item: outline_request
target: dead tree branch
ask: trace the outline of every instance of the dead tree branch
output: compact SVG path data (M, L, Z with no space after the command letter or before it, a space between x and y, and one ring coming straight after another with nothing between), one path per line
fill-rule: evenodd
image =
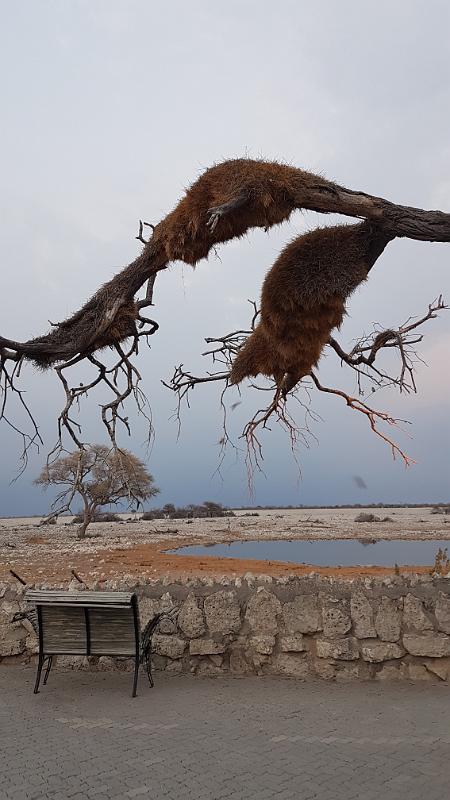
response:
M40 442L39 431L21 390L17 389L17 379L22 361L30 361L42 369L55 367L66 393L66 405L59 419L59 436L64 428L78 447L82 446L80 430L72 415L74 405L91 390L103 383L112 393L112 400L101 408L102 417L114 446L117 422L128 427L128 419L122 412L123 402L133 393L138 405L144 401L138 387L140 376L132 362L140 337L153 335L157 328L156 323L142 319L139 312L153 303L155 275L177 259L194 265L219 244L240 236L253 227L268 228L289 218L294 209L307 209L325 213L334 212L371 221L393 236L430 241L450 242L450 214L397 205L384 199L348 189L299 169L282 164L242 159L219 164L206 171L188 191L173 211L155 226L140 221L137 239L145 246L138 257L97 291L86 303L67 320L52 325L50 333L20 343L0 335L1 418L23 437L23 459L25 466L29 447ZM407 331L385 332L385 345L373 340L369 351L361 340L359 349L342 358L353 369L371 369L376 376L374 363L365 363L384 346L396 347L401 355L404 370L398 381L401 388L412 387L411 355L406 348L417 342L407 338ZM226 372L245 335L245 331L236 331L227 337L207 342L217 346L208 354L225 367ZM98 373L89 385L71 388L63 371L81 363L96 367ZM8 395L13 395L29 416L32 432L27 434L16 428L6 412ZM174 391L185 390L184 398L197 382L227 380L225 372L203 378L182 374L181 366L174 382ZM108 347L115 349L119 360L109 369L96 354ZM145 299L136 302L136 295L147 282ZM153 235L147 240L144 236L144 227L150 227ZM123 350L122 343L128 340L132 342L130 350ZM118 377L124 378L124 387L118 387Z
M24 342L18 342L0 336L0 352L3 358L19 355L46 367L122 340L115 324L125 308L129 308L136 294L148 279L177 257L191 264L207 256L214 246L244 233L252 227L268 227L288 218L296 207L326 213L332 212L371 220L396 236L431 241L450 241L450 214L396 205L384 199L362 192L350 190L295 168L263 162L243 160L241 184L246 183L246 191L236 189L236 200L220 204L220 192L231 192L226 169L236 169L226 162L205 172L173 211L155 227L141 221L137 239L144 244L143 252L132 262L106 284L77 312L64 322L57 324L49 334ZM275 166L277 170L277 192L270 199L271 216L259 207L250 183L271 192L267 175ZM144 224L153 228L152 237L146 241L143 236ZM195 196L199 206L190 208L189 202ZM240 177L233 172L234 184L239 185ZM214 227L208 224L213 216L216 221Z
M392 417L386 412L379 411L372 408L362 401L349 395L343 391L335 388L326 387L321 384L314 372L311 372L311 378L314 384L319 391L341 397L344 399L348 407L366 416L374 433L388 444L391 450L394 460L397 455L401 457L406 466L416 463L390 438L381 431L377 426L379 422L386 423L391 426L398 426L400 422L406 424L410 424L405 420L399 420Z
M429 304L427 312L419 318L411 317L397 328L382 329L377 325L373 332L358 339L351 351L347 353L334 337L330 338L329 345L338 356L342 365L347 365L356 373L360 398L364 394L362 380L367 378L371 384L372 392L380 388L393 387L402 392L417 391L415 376L416 365L421 360L414 346L423 340L423 334L417 332L428 320L435 319L440 311L448 309L441 296L437 300ZM252 418L245 425L241 435L246 445L246 461L249 485L252 485L254 467L262 472L263 450L260 432L270 429L271 423L278 424L288 434L291 450L295 454L300 443L307 448L314 437L309 423L320 419L311 408L311 395L306 382L302 381L285 399L281 391L271 384L261 386L254 382L249 383L252 389L271 392L272 397L269 403L256 411ZM229 387L229 374L232 362L237 353L253 330L259 312L253 302L254 312L251 329L235 331L220 337L209 337L204 341L216 345L201 355L211 358L213 365L219 363L224 369L198 377L180 365L176 368L170 381L163 383L176 394L177 404L175 414L180 432L183 401L190 408L190 394L198 384L220 381L223 385L220 402L223 409L223 433L220 443L224 446L229 443L233 444L227 429L227 418L224 397ZM388 413L374 409L358 398L354 397L340 389L324 386L315 373L311 372L310 377L317 391L341 397L351 409L365 415L373 432L388 445L394 458L398 455L407 466L415 462L386 434L378 427L381 422L390 426L397 426L401 423L408 424L405 420L397 420ZM378 363L383 351L394 352L399 356L399 374L393 374ZM297 402L305 413L305 421L301 428L288 408L288 398ZM307 399L302 399L304 392Z
M364 394L362 380L366 378L371 382L373 391L390 386L397 388L402 393L417 392L415 374L416 364L422 360L414 346L423 341L423 334L414 333L428 321L436 318L439 312L450 308L444 302L441 295L436 300L429 304L427 312L419 318L410 317L396 329L383 329L378 325L374 326L374 330L369 334L358 339L350 352L346 352L334 337L330 337L329 346L336 352L342 363L347 364L357 375L358 390L360 395ZM398 374L392 374L374 364L376 360L384 349L389 349L398 355L400 365Z

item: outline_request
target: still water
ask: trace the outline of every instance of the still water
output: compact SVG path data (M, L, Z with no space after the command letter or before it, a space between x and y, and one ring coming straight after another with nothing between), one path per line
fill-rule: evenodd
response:
M228 557L228 558L282 561L290 563L301 563L322 566L369 566L391 566L397 565L433 566L438 548L450 547L450 540L396 540L371 542L356 540L336 539L334 540L310 540L306 541L272 540L238 541L207 546L187 546L169 552L182 555Z

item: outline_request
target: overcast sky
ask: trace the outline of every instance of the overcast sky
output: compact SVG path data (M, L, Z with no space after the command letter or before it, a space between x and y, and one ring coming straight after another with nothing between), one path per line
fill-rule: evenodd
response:
M15 4L2 0L0 41L1 83L1 233L0 334L23 340L48 330L48 320L60 320L78 308L99 286L140 252L134 237L140 217L157 223L175 204L186 186L215 161L238 156L277 158L320 173L351 188L364 190L400 203L450 211L450 6L446 0L380 2L280 0L276 3L236 0L151 3L146 0L28 0ZM428 324L421 352L428 366L418 367L418 396L377 395L373 403L413 423L399 440L418 463L407 470L368 429L367 422L334 397L313 396L313 407L324 419L312 427L319 441L299 450L300 480L286 437L275 428L264 436L265 476L256 476L254 499L249 498L244 460L230 451L220 477L215 474L220 434L219 387L196 388L179 440L171 414L175 400L160 384L180 361L197 372L202 369L203 337L249 326L248 297L257 299L264 275L286 243L301 232L334 219L296 211L289 223L269 232L253 231L243 240L225 245L195 269L176 263L158 279L154 315L162 327L138 362L152 406L157 438L148 463L161 490L158 502L184 503L215 499L230 505L253 502L263 504L448 501L450 426L448 409L450 314ZM376 322L396 326L411 314L421 314L441 292L450 301L450 246L396 239L378 261L369 282L354 294L340 338L345 345ZM49 498L30 484L43 463L45 451L33 456L25 474L13 485L20 443L8 428L0 426L0 515L45 513ZM61 391L54 374L37 375L29 365L21 376L29 402L41 424L46 448L54 444ZM319 366L323 381L354 391L354 381L331 354ZM242 405L229 417L236 438L246 418L262 400L244 388ZM95 402L86 410L86 429L92 441L106 441ZM146 460L144 425L137 421L131 438L121 442ZM358 488L353 476L361 476L367 488Z

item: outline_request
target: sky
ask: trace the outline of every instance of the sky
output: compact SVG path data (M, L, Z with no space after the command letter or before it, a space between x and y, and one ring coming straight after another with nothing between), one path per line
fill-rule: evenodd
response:
M450 210L450 52L448 46L450 7L446 0L363 3L352 0L281 0L277 3L244 0L149 3L145 0L27 0L16 4L1 0L0 63L1 124L0 129L0 242L2 261L0 292L0 334L20 341L48 331L49 320L61 320L74 311L104 282L138 255L137 220L160 221L205 168L222 159L240 157L279 159L341 183L407 205ZM230 449L218 474L221 428L220 387L196 387L179 436L173 416L174 398L161 384L181 362L197 374L206 371L204 338L249 326L248 298L257 300L264 276L285 244L305 230L346 219L296 211L289 222L267 233L252 230L246 238L222 246L194 269L178 262L158 277L153 314L161 329L137 361L152 408L156 439L150 453L145 446L145 425L133 416L133 434L119 440L147 463L161 491L156 503L195 503L212 498L227 505L316 504L449 501L450 429L448 409L450 312L426 326L417 373L418 394L410 397L386 390L372 398L374 405L412 423L396 438L417 463L407 469L369 429L366 419L346 408L341 399L312 393L312 409L322 418L315 423L309 449L300 444L295 463L286 435L275 426L264 434L264 474L255 474L253 494L249 494L243 445L237 437L262 398L243 385L241 405L228 415L238 451ZM412 314L420 315L441 292L450 302L450 256L448 245L397 239L388 246L366 282L352 297L339 339L345 347L375 323L396 327ZM21 444L11 429L0 425L0 516L46 513L51 496L32 484L56 438L56 416L63 400L56 376L24 367L20 383L40 424L45 445L14 484ZM355 392L354 378L330 352L319 363L322 382ZM106 441L95 399L84 411L83 420L89 441ZM240 399L233 389L228 406Z

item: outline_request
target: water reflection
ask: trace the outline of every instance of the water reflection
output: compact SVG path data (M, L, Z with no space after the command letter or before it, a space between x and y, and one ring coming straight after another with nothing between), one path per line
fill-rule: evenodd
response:
M378 540L363 537L359 539L309 540L257 540L184 547L169 552L178 554L200 556L213 556L243 559L268 560L322 566L384 566L405 565L432 566L439 548L449 546L449 542L444 540Z

